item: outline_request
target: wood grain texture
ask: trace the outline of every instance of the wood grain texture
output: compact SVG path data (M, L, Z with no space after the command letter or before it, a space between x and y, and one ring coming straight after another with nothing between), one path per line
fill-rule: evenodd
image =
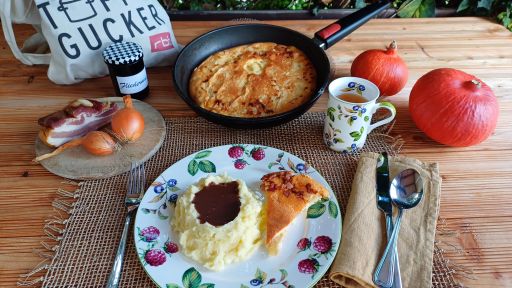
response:
M405 139L403 153L422 160L439 162L443 179L441 211L447 230L459 230L458 235L441 239L451 263L463 266L472 271L471 275L458 279L465 285L471 287L512 287L512 174L512 52L512 33L492 21L480 18L438 18L434 19L377 19L371 21L327 51L336 70L335 77L349 75L351 61L365 49L384 48L393 39L398 41L399 51L411 70L407 87L399 95L386 98L397 106L398 114L392 133ZM109 77L88 80L72 86L58 86L48 81L45 66L24 66L13 57L5 41L0 36L0 159L0 287L14 287L19 274L25 273L41 260L31 252L40 248L39 242L43 234L44 220L54 211L50 203L57 195L56 188L66 186L60 177L51 174L38 165L30 162L34 155L33 141L38 130L37 118L62 107L69 101L81 97L108 97L114 94ZM500 103L500 115L497 128L493 135L481 145L464 148L452 148L440 145L428 139L411 121L408 110L408 96L415 81L426 72L439 67L450 67L460 69L475 75L492 87ZM148 68L151 95L147 101L162 113L164 117L195 115L174 91L170 67ZM234 22L195 22L173 22L174 31L179 42L184 45L200 34ZM305 21L269 21L269 23L297 30L311 37L314 32L331 22L322 20ZM22 40L31 34L31 26L17 25L16 32ZM327 101L327 95L323 95L311 111L324 111ZM462 245L464 252L455 248Z

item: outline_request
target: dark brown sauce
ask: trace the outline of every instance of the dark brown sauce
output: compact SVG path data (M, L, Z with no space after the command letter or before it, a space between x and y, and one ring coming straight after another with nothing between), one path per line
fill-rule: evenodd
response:
M207 222L216 227L224 225L236 218L240 211L241 202L239 196L238 182L232 180L232 182L216 184L215 183L211 183L196 193L192 202L195 206L195 208L199 214L198 218L201 224Z

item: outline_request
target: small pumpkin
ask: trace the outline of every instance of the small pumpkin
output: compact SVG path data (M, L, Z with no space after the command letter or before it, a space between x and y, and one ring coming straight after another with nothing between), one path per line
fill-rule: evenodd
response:
M355 58L351 66L351 75L369 80L378 86L382 96L391 96L396 94L402 90L406 84L408 79L408 67L398 54L397 45L396 41L394 41L384 50L374 49L365 51Z
M476 77L459 70L448 68L442 68L433 70L422 76L415 84L412 89L409 100L409 108L412 119L419 129L435 141L449 146L462 147L475 145L481 143L491 135L496 128L499 111L498 101L490 87Z

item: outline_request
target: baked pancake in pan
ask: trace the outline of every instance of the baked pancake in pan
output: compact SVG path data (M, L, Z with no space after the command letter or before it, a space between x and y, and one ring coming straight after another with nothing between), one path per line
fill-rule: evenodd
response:
M309 99L316 90L316 70L307 56L294 46L287 46L269 42L259 42L235 47L218 52L210 56L193 71L189 83L189 93L196 103L203 108L216 113L230 116L250 118L268 116L283 113L301 105Z

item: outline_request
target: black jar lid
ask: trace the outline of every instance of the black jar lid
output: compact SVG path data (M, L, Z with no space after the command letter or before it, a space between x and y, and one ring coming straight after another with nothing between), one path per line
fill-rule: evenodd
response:
M119 43L114 43L109 46L104 50L102 54L104 58L105 63L109 64L120 65L127 64L131 64L136 62L143 57L143 52L142 48L139 44L131 42L117 42Z

